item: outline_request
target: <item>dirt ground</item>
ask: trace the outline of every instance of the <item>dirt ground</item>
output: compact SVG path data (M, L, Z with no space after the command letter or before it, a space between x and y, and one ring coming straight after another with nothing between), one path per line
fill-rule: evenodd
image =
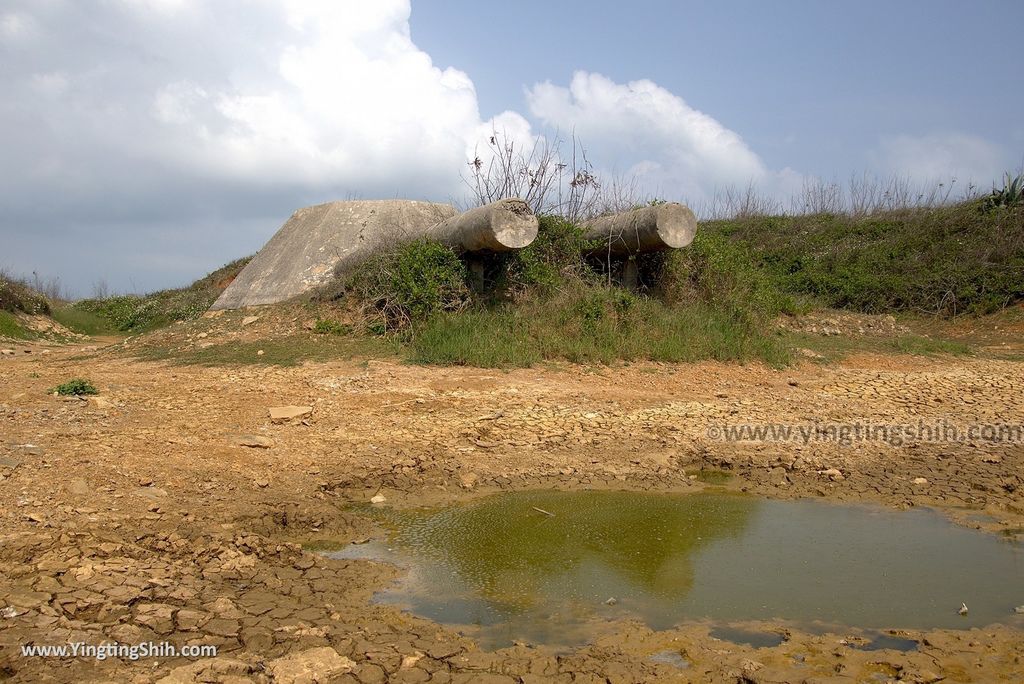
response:
M578 651L565 653L526 643L489 653L455 630L370 601L397 571L373 562L331 560L303 549L303 544L352 541L375 533L369 520L345 506L381 493L395 506L452 501L493 491L532 488L698 491L710 484L777 498L810 497L902 507L935 506L961 524L1024 539L1024 445L976 440L890 444L883 440L738 442L721 438L727 427L748 424L900 424L948 420L952 425L1024 423L1024 364L992 357L922 357L857 354L827 366L808 361L784 370L709 362L687 365L640 363L611 368L558 365L511 371L418 367L387 359L313 362L294 367L177 365L132 357L133 342L17 346L0 361L0 678L15 681L312 682L951 681L1024 681L1024 618L1009 609L1005 623L983 629L898 632L920 644L913 652L861 650L850 633L812 634L770 623L745 626L786 633L782 645L759 649L713 638L700 622L661 633L627 622ZM23 644L112 643L217 644L217 658L47 658L22 656ZM228 315L169 332L186 347L259 336L259 325ZM87 400L52 396L47 390L72 377L88 377L101 391ZM310 406L306 415L274 423L268 409L281 406Z

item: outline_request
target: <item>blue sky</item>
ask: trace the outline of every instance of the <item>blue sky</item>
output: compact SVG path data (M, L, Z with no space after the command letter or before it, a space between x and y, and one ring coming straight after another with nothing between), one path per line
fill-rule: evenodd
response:
M1001 2L542 2L507 3L327 0L84 0L9 0L0 7L0 146L0 269L59 276L73 293L85 295L101 279L120 292L180 285L262 245L296 207L334 199L388 197L460 201L467 191L459 176L480 142L495 128L523 144L554 133L578 133L600 175L635 176L643 192L700 205L725 187L753 184L781 201L814 177L844 181L854 174L901 175L921 184L971 180L987 188L995 177L1024 163L1024 89L1019 87L1024 2Z
M444 3L413 5L412 26L417 43L440 63L461 65L475 81L482 109L493 112L523 108L523 88L538 81L564 82L577 69L598 72L618 82L649 78L738 133L772 167L792 167L818 176L842 178L875 165L869 154L885 137L970 134L1005 148L1007 163L1020 164L1024 155L1024 88L1016 87L1014 75L1024 56L1020 27L1024 21L1024 2L883 1L687 2L523 2L512 11L503 5L451 0ZM496 46L523 44L526 50L504 55Z

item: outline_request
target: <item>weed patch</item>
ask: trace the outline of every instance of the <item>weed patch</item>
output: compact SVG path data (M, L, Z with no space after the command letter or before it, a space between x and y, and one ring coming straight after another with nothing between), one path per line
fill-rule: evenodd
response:
M62 396L72 396L95 395L99 393L96 387L90 381L80 378L76 378L63 383L50 390L50 393L55 393Z

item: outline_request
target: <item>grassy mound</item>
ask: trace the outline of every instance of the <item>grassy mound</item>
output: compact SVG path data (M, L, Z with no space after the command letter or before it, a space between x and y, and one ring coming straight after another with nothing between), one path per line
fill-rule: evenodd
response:
M231 262L185 288L164 290L141 296L131 295L114 296L102 299L87 299L76 302L72 307L73 313L65 314L70 319L83 313L95 315L106 321L114 330L125 332L144 332L176 322L197 318L205 312L248 262L251 256Z
M1024 299L1024 206L994 206L982 201L944 207L902 211L862 217L823 215L751 218L702 224L700 235L737 244L751 255L751 264L765 273L778 291L791 295L811 297L824 306L873 313L919 311L949 315L990 313Z
M709 358L734 361L761 360L774 365L787 363L789 354L767 320L792 306L792 298L776 291L770 280L750 264L745 251L726 240L712 238L695 250L646 257L640 267L651 284L634 293L609 284L608 273L621 270L621 264L609 264L591 256L578 228L558 217L542 216L537 240L526 249L488 257L483 265L483 283L471 283L468 269L450 248L430 240L416 240L400 245L363 263L339 285L328 288L333 297L358 301L366 331L396 336L416 362L484 366L527 366L545 359L606 363L621 360L692 361Z

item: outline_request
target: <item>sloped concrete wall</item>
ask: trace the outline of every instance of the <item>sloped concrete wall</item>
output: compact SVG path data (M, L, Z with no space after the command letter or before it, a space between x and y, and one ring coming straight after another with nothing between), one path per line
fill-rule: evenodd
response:
M361 200L333 202L299 209L267 243L217 299L211 309L235 309L281 302L307 292L331 280L336 270L343 271L365 259L381 246L426 234L433 227L459 213L452 205L406 200Z

